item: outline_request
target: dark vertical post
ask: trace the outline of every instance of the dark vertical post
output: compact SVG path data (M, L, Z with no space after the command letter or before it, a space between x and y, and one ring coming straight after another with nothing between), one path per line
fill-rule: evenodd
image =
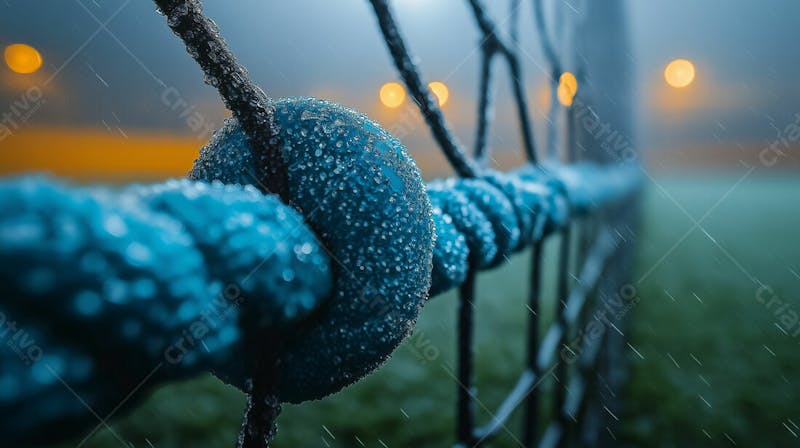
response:
M586 72L585 81L579 89L580 107L588 107L619 136L628 141L623 152L603 147L603 137L578 123L573 136L581 147L595 149L584 154L585 159L608 164L636 163L634 123L632 119L632 90L634 86L627 15L628 2L624 0L608 0L604 2L585 2L584 19L575 42L575 53L581 55L582 66ZM597 394L587 406L587 411L600 421L582 429L582 439L597 441L596 446L616 446L618 442L614 438L616 420L603 410L604 406L616 414L622 404L622 385L626 372L627 348L625 338L613 329L607 327L598 361L598 366L593 373L607 383L601 389L608 392L601 395ZM610 264L598 290L606 293L598 296L602 301L617 294L631 276L634 236L625 234L625 241L617 240L621 245ZM615 206L601 216L610 227L624 233L627 225L636 226L636 198L621 207ZM626 333L627 314L615 324L622 332Z
M459 291L458 318L458 338L457 345L458 359L457 412L456 439L460 446L471 447L474 443L473 382L473 327L475 292L475 268L471 265L467 273L466 279Z
M541 288L541 255L542 241L536 241L531 249L531 258L528 305L530 314L528 321L527 350L526 368L534 374L534 385L540 381L541 372L538 367L539 343L539 308ZM539 391L534 387L528 394L526 398L523 425L524 426L523 443L526 448L532 448L538 432L539 408Z

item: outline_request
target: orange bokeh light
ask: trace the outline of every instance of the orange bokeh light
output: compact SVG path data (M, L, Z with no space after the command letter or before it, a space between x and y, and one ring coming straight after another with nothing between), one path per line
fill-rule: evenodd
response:
M383 105L389 108L396 108L402 105L406 97L406 93L404 88L400 83L394 82L385 83L380 89L379 94L380 101Z
M438 103L440 107L444 106L448 101L449 97L449 90L447 86L443 82L435 81L428 84L428 86L437 99Z
M578 88L577 78L570 72L565 72L560 75L557 91L558 100L563 106L568 107L572 105L575 94L576 95Z
M668 85L675 88L683 88L689 86L694 81L696 74L696 70L694 64L690 61L686 59L674 59L664 68L664 76Z
M19 43L8 45L5 49L4 54L4 58L7 65L12 71L22 74L30 74L36 72L41 66L43 61L40 53L34 47L24 44Z

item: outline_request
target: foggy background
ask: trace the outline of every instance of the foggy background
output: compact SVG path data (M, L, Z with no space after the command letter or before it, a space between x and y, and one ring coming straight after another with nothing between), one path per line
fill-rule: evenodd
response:
M88 153L59 149L89 135L106 142L109 154L116 150L128 156L131 171L147 151L131 149L158 145L163 159L155 164L167 175L182 175L192 153L228 115L214 90L202 82L202 74L149 1L5 1L0 16L0 46L22 41L42 53L43 67L33 75L17 75L4 66L0 70L0 102L9 111L31 85L43 85L44 101L35 111L6 125L17 137L0 140L0 169L4 172L43 168L74 175L107 174ZM800 29L788 18L800 15L800 4L786 0L720 2L683 0L664 2L628 2L638 135L628 136L656 169L663 166L735 168L750 162L794 117L800 93L792 84L800 75L800 64L790 43L800 41ZM273 2L260 0L204 1L206 12L216 21L240 61L249 69L252 77L271 97L310 96L328 98L362 111L391 129L411 124L414 130L402 139L425 169L445 169L412 101L392 110L380 104L377 93L383 83L398 80L368 3L358 0ZM442 81L450 88L450 99L443 110L464 145L471 145L475 120L479 34L465 2L456 0L396 0L394 5L399 22L427 81ZM528 3L522 9L521 38L525 83L540 142L549 98L545 65ZM505 67L497 70L496 120L491 140L499 155L518 155L520 145ZM663 68L673 58L687 58L696 65L697 75L692 85L683 89L670 88L664 81ZM503 26L509 17L507 2L488 2L497 23ZM65 158L59 167L45 161L47 151L60 151ZM50 131L51 139L29 137L33 129ZM781 157L780 166L796 166L796 156Z

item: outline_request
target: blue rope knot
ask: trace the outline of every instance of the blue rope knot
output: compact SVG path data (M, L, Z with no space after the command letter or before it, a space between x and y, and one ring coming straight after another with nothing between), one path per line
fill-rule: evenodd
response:
M384 363L399 344L411 331L429 290L435 219L418 169L401 142L364 115L330 102L309 98L276 101L274 118L284 161L288 169L288 196L318 237L331 258L334 282L330 297L316 312L313 320L302 326L288 338L281 359L280 398L295 403L324 397L360 379ZM201 152L190 175L194 179L246 184L254 182L259 171L246 138L236 121L231 118ZM236 372L219 372L219 377L241 387L248 378Z
M463 283L470 264L479 269L495 267L515 253L526 248L533 242L542 238L546 230L561 225L568 218L568 204L562 189L556 189L559 185L524 179L517 173L507 174L489 170L477 179L450 179L429 184L428 191L433 205L438 238L434 249L433 284L431 295L435 295Z
M73 187L45 178L32 177L0 181L0 278L0 326L16 329L12 339L18 350L0 350L0 431L13 442L60 437L93 418L60 381L66 382L103 416L145 377L151 385L208 371L244 390L254 375L254 360L279 345L264 335L281 334L279 399L295 403L321 398L357 381L381 365L410 332L427 298L463 283L469 266L487 270L564 225L574 216L634 194L639 182L638 170L624 166L573 165L525 166L509 173L486 171L476 178L435 181L424 187L419 171L401 143L367 117L329 102L304 98L275 102L275 122L286 170L291 207L247 184L258 183L259 167L237 122L231 118L202 151L188 179L121 189ZM35 430L47 423L47 435ZM36 397L48 397L46 406Z
M508 173L489 171L474 179L450 179L431 182L427 188L433 207L433 217L437 232L433 261L431 297L464 283L469 266L479 269L495 267L514 253L523 250L549 233L555 232L568 224L573 216L587 213L591 209L625 197L635 191L638 184L638 173L631 167L599 167L588 163L567 166L551 165L526 165Z

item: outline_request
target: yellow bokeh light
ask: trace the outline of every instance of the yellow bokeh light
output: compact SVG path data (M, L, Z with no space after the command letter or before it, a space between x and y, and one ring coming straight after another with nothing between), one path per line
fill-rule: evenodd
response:
M22 74L28 74L36 72L42 66L42 58L40 53L34 48L28 45L19 43L9 45L5 48L4 55L5 61L8 67L14 72Z
M664 76L668 85L675 88L682 88L688 86L694 81L696 73L695 67L693 63L686 59L673 59L666 67L664 71Z
M437 99L440 107L444 106L447 102L449 98L449 89L443 82L435 81L428 84L428 86Z
M563 106L568 107L572 105L575 94L576 95L578 88L577 78L570 72L563 72L559 79L559 84L557 90L557 96L559 101Z
M397 108L404 103L406 96L405 88L400 84L396 82L387 82L380 88L379 95L380 100L383 105L390 108Z

